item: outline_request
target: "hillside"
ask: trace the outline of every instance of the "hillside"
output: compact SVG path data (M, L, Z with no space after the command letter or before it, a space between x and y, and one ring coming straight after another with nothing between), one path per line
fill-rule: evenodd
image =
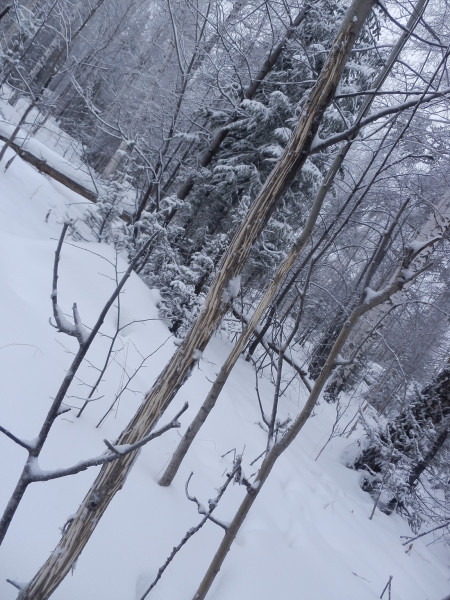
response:
M430 546L431 536L415 541L408 551L402 544L401 536L412 535L407 523L397 515L387 516L378 511L371 521L372 499L359 488L359 474L345 467L345 457L352 453L360 432L331 440L318 460L314 460L329 437L335 417L335 407L322 402L296 441L278 463L241 531L208 597L214 600L292 598L354 600L378 599L392 575L391 599L406 600L440 600L450 589L450 555L447 547L437 543ZM190 409L181 417L181 429L169 431L143 449L123 490L117 495L72 573L54 594L55 600L132 600L139 599L172 549L201 518L185 495L185 482L192 471L189 491L203 503L214 497L232 463L234 452L243 453L243 469L249 477L256 467L250 465L266 446L255 389L255 374L251 365L240 360L219 400L218 405L197 438L171 488L161 488L156 483L179 438L203 400L232 343L225 330L218 332L161 423L168 422L187 400ZM6 172L0 171L1 316L0 369L0 424L22 439L33 440L76 349L76 341L50 327L53 255L64 218L81 219L87 201L16 158ZM112 309L65 402L73 409L60 417L48 438L40 463L41 470L62 468L105 451L103 439L114 440L132 415L175 348L175 340L157 314L158 295L133 274L120 297L120 330L110 367L81 418L75 418L102 366L117 322L117 309ZM0 551L0 599L15 599L17 591L5 578L25 583L47 557L59 539L60 529L80 503L98 468L70 477L29 486ZM81 220L75 225L86 239L67 239L59 267L59 304L68 316L75 301L85 325L91 327L113 288L115 275L126 268L125 257L116 257L114 248L89 241L89 231ZM222 536L222 529L209 522L182 549L149 597L158 600L182 600L191 598ZM26 456L24 450L2 435L0 442L2 480L0 504L4 507L13 490ZM223 522L229 521L245 490L240 485L230 486L214 515ZM304 401L304 387L296 380L282 399L281 415L295 415ZM95 427L139 364L144 363L99 429ZM265 376L257 382L262 401L270 401L274 386ZM340 425L345 428L357 411L358 398L355 394Z

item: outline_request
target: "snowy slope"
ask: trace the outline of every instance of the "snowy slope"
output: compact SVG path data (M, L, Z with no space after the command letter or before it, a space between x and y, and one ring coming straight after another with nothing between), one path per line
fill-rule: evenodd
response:
M361 600L378 599L391 574L393 600L438 600L450 592L450 553L438 544L427 547L428 537L415 542L407 554L399 536L411 533L406 523L396 516L389 517L379 512L369 521L373 501L359 489L359 475L343 466L343 456L353 441L336 437L317 460L313 460L327 439L335 416L334 407L321 404L294 444L280 460L254 506L209 595L212 600L326 599ZM201 519L183 493L188 473L194 472L189 490L204 502L215 494L232 462L230 450L243 451L246 474L254 472L249 464L264 448L251 365L239 362L207 424L200 433L172 487L163 489L155 483L181 435L175 429L144 448L122 491L115 498L77 564L53 597L57 600L136 600L150 583L163 561L187 530ZM0 423L24 439L34 438L76 348L76 342L49 326L52 263L63 218L79 216L86 201L40 174L17 157L5 174L0 168ZM112 440L125 425L175 347L167 327L157 318L156 295L133 275L121 297L121 326L134 321L120 333L114 364L110 366L93 402L79 420L73 411L62 416L52 432L40 461L42 469L66 466L104 451L103 438ZM0 549L0 600L16 598L16 591L5 579L27 582L57 543L61 528L82 499L97 469L68 478L31 485ZM110 247L70 240L63 248L59 282L60 305L68 315L75 300L86 325L91 326L113 288L115 253ZM183 600L191 598L222 536L221 528L209 523L182 550L149 597L158 600ZM163 419L164 423L188 399L190 408L181 421L184 429L210 388L210 383L231 346L229 340L218 334L208 347L196 370ZM25 451L3 436L0 440L1 471L0 506L3 511L24 463ZM69 405L80 406L105 359L108 337L98 339L70 392ZM223 521L230 520L245 491L237 485L229 489L215 515ZM122 386L125 379L148 354L149 358L100 429L94 428ZM283 413L296 414L305 397L300 383L283 402ZM112 309L101 332L112 335L118 313ZM259 381L261 396L270 402L272 386L268 380ZM126 263L119 258L118 269L122 272Z

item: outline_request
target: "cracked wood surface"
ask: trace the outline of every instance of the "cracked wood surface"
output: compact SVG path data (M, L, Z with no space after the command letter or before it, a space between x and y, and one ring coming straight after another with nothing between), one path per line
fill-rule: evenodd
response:
M195 363L194 352L198 350L203 351L227 308L223 301L224 293L230 280L242 271L252 245L265 226L279 199L304 164L324 112L331 101L353 45L365 20L376 0L354 0L339 30L322 71L303 108L295 131L281 158L274 168L235 235L222 260L219 271L211 287L202 311L182 344L159 376L133 418L117 440L115 444L129 444L140 440L153 426L174 397L190 373ZM76 561L115 494L122 488L136 455L132 453L117 461L103 466L56 548L28 585L19 594L19 600L44 600L51 595Z

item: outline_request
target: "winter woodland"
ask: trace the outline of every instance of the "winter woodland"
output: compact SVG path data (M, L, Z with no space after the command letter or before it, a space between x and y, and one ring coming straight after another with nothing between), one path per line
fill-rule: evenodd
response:
M24 600L137 599L319 598L441 600L450 591L450 104L450 2L440 0L0 0L0 229L1 233L0 444L1 457L0 597Z

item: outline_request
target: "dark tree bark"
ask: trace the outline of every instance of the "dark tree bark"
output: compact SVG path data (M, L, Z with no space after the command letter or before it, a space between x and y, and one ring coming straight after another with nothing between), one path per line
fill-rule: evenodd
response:
M6 16L10 10L11 9L11 5L7 5L0 13L0 20Z

